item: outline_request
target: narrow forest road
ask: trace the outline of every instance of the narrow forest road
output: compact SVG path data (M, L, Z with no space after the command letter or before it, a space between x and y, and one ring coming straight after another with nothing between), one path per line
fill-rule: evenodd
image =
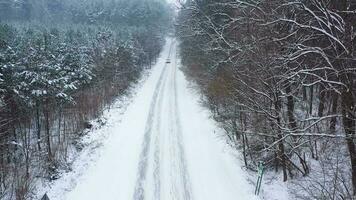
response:
M145 199L156 200L230 200L251 200L255 199L252 186L247 182L245 173L241 168L238 161L228 153L229 149L219 137L214 133L216 129L214 122L210 119L207 111L199 105L197 95L188 88L188 84L179 68L180 63L177 53L177 43L172 39L168 39L161 56L147 80L139 90L137 96L124 114L122 122L109 129L114 133L104 148L100 158L84 173L73 190L57 199L80 200L141 200Z

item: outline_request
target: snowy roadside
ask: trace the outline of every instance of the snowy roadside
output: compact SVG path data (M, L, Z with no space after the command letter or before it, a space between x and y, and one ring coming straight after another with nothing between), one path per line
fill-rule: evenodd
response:
M277 174L273 171L265 171L262 179L260 191L259 195L260 199L267 200L291 200L293 199L288 190L289 184L282 181L282 173L277 173ZM238 150L231 145L227 146L227 151L234 157L235 157L237 162L241 163L241 165L246 174L248 182L255 187L256 186L258 177L257 170L256 168L256 172L251 170L250 170L243 166L243 162L242 151ZM224 134L222 130L221 131L221 137L225 139L227 142L228 138Z
M282 174L269 171L266 171L263 176L259 197L260 199L267 200L291 200L293 199L288 190L289 184L282 181ZM226 145L225 149L226 153L232 155L232 157L236 158L235 162L238 163L237 165L241 166L242 170L245 172L247 181L255 187L258 177L257 172L255 172L245 168L243 165L243 161L242 152L231 145ZM222 129L216 129L216 137L228 143L228 139L226 135ZM216 121L216 127L219 127L219 125Z
M269 200L291 200L293 199L291 195L290 196L288 188L290 183L286 183L282 181L282 175L281 173L275 174L275 172L266 172L262 181L261 187L261 191L260 191L262 199ZM256 173L252 174L251 172L250 175L251 180L253 179L255 185L257 178L257 177Z
M75 144L70 145L68 155L68 165L70 166L70 170L60 172L60 177L56 180L50 181L45 179L39 178L36 181L32 199L37 200L42 198L46 193L51 200L51 197L59 197L67 193L73 189L79 181L90 165L95 164L95 162L101 155L103 148L108 141L107 141L110 136L115 133L108 130L115 125L119 124L121 122L122 116L137 94L138 91L146 81L150 74L152 69L143 70L141 77L137 83L133 83L126 92L118 97L112 105L108 105L103 112L102 116L91 121L92 128L90 129L83 130L83 137L74 142Z
M241 178L246 179L249 184L255 189L256 184L258 176L257 172L247 169L243 164L242 150L237 147L231 142L226 134L226 132L223 128L220 123L214 120L213 114L204 104L203 96L194 82L189 82L189 85L187 86L191 92L196 98L200 98L200 106L205 108L206 116L211 119L209 121L214 124L211 126L215 127L214 132L214 137L218 140L220 140L222 144L225 144L223 150L227 156L233 159L231 162L236 167L241 168L241 172L235 172L240 174ZM259 196L256 198L263 200L292 200L293 198L289 191L290 182L286 183L282 181L282 173L276 173L273 171L265 171L263 177ZM240 190L237 187L236 190Z
M282 181L282 173L276 173L273 171L265 171L263 175L259 196L258 197L262 200L293 200L292 196L289 192L290 183L288 181L287 183ZM255 188L257 182L258 176L257 172L250 170L243 166L243 159L241 150L239 150L230 145L226 145L225 151L233 157L236 158L235 162L239 163L243 171L245 172L247 181ZM216 134L223 140L227 141L228 139L226 135L224 134L223 130L218 130ZM218 123L216 126L219 127Z
M273 171L265 171L263 175L259 196L260 200L293 200L292 196L289 192L289 183L282 182L282 173L276 173ZM233 157L236 158L235 162L240 164L241 168L245 172L247 181L255 187L257 182L258 176L257 172L250 170L243 166L243 159L241 150L234 148L231 144L226 146L225 151ZM227 143L230 143L228 138L222 129L216 130L216 135ZM216 123L216 127L220 127L217 121Z

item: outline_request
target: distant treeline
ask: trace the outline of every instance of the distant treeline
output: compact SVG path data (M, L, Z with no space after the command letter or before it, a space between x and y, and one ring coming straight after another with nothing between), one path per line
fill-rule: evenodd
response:
M103 110L109 105L120 95L125 93L132 84L136 82L145 68L149 68L159 54L164 43L164 37L170 28L170 7L163 1L146 1L142 0L126 1L24 1L8 1L0 0L0 166L0 199L31 199L37 182L42 179L52 180L58 178L58 172L70 169L67 160L75 141L81 136L83 129L91 127L90 121L100 116Z
M100 25L107 24L113 24L117 25L124 24L138 26L161 26L161 24L154 23L159 21L167 25L168 25L170 18L161 18L166 15L169 15L170 11L163 0L152 0L148 1L138 0L74 0L0 0L0 21L27 21L31 20L38 21L42 23L53 23L66 22L92 24Z
M356 59L356 2L348 0L226 0L187 0L180 11L177 27L177 34L180 39L181 54L186 74L197 83L205 97L205 103L212 111L215 119L221 123L233 144L241 148L245 167L255 170L259 161L263 161L269 170L273 169L281 175L283 181L290 180L299 187L293 187L298 199L354 199L356 192Z

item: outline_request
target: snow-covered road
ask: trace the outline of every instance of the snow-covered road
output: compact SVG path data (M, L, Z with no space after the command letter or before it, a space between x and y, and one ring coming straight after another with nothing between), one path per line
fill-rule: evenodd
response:
M91 165L83 174L74 188L69 193L51 198L53 199L82 200L139 200L144 199L161 200L210 200L252 200L256 198L253 194L253 187L247 181L247 177L241 167L239 161L230 154L230 150L221 138L215 132L217 128L213 121L209 118L209 113L198 104L199 98L189 87L184 75L179 69L180 62L177 53L177 45L173 39L168 39L160 58L146 81L139 90L135 98L122 117L122 122L105 130L113 133L104 144L100 158ZM169 59L172 63L165 63Z

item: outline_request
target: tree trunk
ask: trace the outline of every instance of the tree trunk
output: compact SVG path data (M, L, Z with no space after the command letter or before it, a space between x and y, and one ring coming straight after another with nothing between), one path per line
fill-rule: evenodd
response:
M278 126L277 129L277 136L279 141L278 144L278 155L279 159L281 162L283 173L283 179L284 183L288 179L287 166L285 154L285 149L283 137L281 129ZM281 111L281 103L280 99L277 99L275 103L275 108L277 113L276 113L278 117L277 118L277 123L280 127L281 123L280 115ZM278 96L277 98L279 98Z
M287 181L288 177L287 170L285 154L284 145L283 140L280 139L282 139L282 137L281 133L279 133L278 138L280 141L278 145L279 151L279 156L278 154L280 161L281 159L281 163L283 172L283 180L284 182Z
M59 108L59 112L58 110L59 114L58 119L59 117L58 122L58 143L60 146L61 142L61 130L62 126L61 128L62 120L62 110L60 106Z
M302 89L303 101L306 101L307 99L307 91L305 86L303 86Z
M331 109L332 115L336 115L337 114L338 100L338 96L339 98L338 94L333 92L332 99L332 105ZM330 132L333 133L335 132L336 128L336 123L337 119L336 117L332 117L330 121Z
M247 159L246 152L246 134L244 133L242 133L242 137L243 149L243 156L245 167L248 167Z
M37 136L37 142L38 150L41 151L41 126L40 115L39 108L39 104L37 101L36 106L36 120Z
M318 160L318 147L317 142L318 141L314 140L314 144L315 154L315 160Z
M247 144L246 140L247 138L245 137L247 137L245 133L245 128L244 117L241 111L240 114L240 124L242 132L242 137L243 153L243 157L245 166L248 167L247 159L246 150L246 142ZM236 108L235 111L236 113Z
M350 90L344 90L342 93L342 105L343 125L345 130L346 138L347 145L350 157L351 164L352 176L353 194L356 195L356 148L354 140L355 134L355 124L356 118L354 113L353 112L355 105L354 101L353 96Z
M321 85L320 84L319 91L319 99L320 97L319 102L318 113L318 117L322 117L323 115L325 104L325 87Z
M292 132L296 130L297 128L297 124L294 115L294 99L292 94L291 93L291 86L287 86L286 90L287 96L288 94L287 101L287 110L289 125Z
M237 141L239 141L241 137L239 132L238 129L236 119L236 117L235 117L231 120L232 124L233 130L235 134L235 138L233 138Z
M53 157L52 158L51 143L50 127L49 110L49 106L47 101L46 105L45 112L46 131L46 135L47 149L48 157L49 161L51 161Z
M308 95L310 95L309 110L309 114L312 115L313 111L313 98L314 94L312 93L314 93L314 89L313 85L311 86L310 87L310 94Z

